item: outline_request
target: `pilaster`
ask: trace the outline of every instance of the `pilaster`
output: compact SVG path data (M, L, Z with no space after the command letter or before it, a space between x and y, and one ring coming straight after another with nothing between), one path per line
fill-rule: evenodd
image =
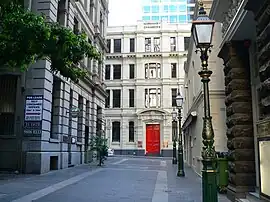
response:
M248 48L244 46L244 41L232 41L225 44L219 53L219 57L223 59L224 63L225 83L225 100L227 120L226 119L227 131L226 135L228 139L227 145L229 152L229 175L228 198L233 200L237 197L244 196L244 192L254 191L256 179L255 170L254 141L252 111L251 87L250 84L250 69Z

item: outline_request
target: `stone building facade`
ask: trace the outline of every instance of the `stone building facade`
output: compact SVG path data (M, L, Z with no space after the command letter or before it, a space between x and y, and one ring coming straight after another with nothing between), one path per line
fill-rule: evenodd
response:
M198 73L201 69L201 65L200 54L195 52L196 48L193 39L190 42L187 59L185 66L185 81L184 85L185 87L184 93L185 97L184 108L184 119L183 126L184 140L185 160L188 165L191 166L196 173L201 176L202 167L201 154L203 146L202 138L204 110L203 91L202 83ZM223 63L222 59L216 58L220 50L219 43L221 40L221 23L217 22L214 27L213 43L212 43L213 47L209 56L209 68L213 71L209 85L210 93L209 91L210 99L211 115L213 118L213 126L215 138L215 147L216 151L221 152L227 151L226 124L226 117L224 99L225 99L224 84L224 73L221 67ZM213 1L204 1L205 10L208 14ZM198 9L198 4L195 8L196 14Z
M223 24L221 33L222 39L219 46L221 49L218 57L223 58L224 65L220 68L223 68L225 76L225 92L226 96L225 100L227 120L226 119L229 156L229 183L227 195L229 199L241 201L253 201L264 200L269 201L270 197L269 171L270 167L270 159L269 155L270 147L269 136L270 138L269 105L269 76L269 38L270 17L269 13L270 5L268 0L238 0L224 1L214 0L212 8L210 13L210 17Z
M24 74L19 73L15 74L8 73L1 74L0 84L1 100L0 114L1 119L0 140L0 170L16 170L27 173L44 173L51 170L60 169L91 161L91 156L88 151L89 137L104 128L103 119L106 95L104 81L104 70L102 62L99 64L95 61L86 58L79 66L88 70L92 74L77 84L75 84L59 75L52 74L50 70L50 62L46 60L37 62ZM92 43L99 51L105 53L107 48L105 38L108 14L108 1L104 0L79 1L57 0L50 0L45 3L37 0L26 1L26 4L32 12L45 14L48 20L53 22L58 21L62 26L66 26L72 29L76 32L84 31L88 37L88 41ZM24 114L25 108L28 104L41 103L38 107L41 111L41 116L39 128L33 129L31 134L27 134L28 128L32 123L28 123ZM80 110L76 117L73 114L73 109ZM28 101L35 98L40 100L34 102Z
M148 155L172 156L172 109L176 106L175 99L179 88L182 93L184 81L184 64L186 57L190 34L191 25L168 24L164 22L160 23L147 23L137 22L139 24L132 26L108 27L107 38L109 53L107 54L105 79L109 96L106 103L106 133L110 143L110 147L114 149L115 154Z

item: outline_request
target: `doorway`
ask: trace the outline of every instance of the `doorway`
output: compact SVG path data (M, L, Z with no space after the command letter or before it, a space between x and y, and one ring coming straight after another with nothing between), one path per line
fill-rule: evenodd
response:
M146 127L146 155L153 156L159 156L160 154L160 125L158 124L147 124Z

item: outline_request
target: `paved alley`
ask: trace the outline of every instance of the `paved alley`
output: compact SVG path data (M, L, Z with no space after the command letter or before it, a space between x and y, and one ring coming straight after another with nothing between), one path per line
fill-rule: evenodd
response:
M176 172L177 166L173 166L170 159L152 158L113 157L108 159L105 166L101 168L94 166L85 165L53 172L43 175L24 178L20 178L8 181L4 180L0 181L0 202L56 202L60 201L71 202L163 202L173 202L177 201L186 202L201 202L201 179L187 167L186 170L186 177L182 178L176 177ZM229 201L222 195L219 201L224 202Z

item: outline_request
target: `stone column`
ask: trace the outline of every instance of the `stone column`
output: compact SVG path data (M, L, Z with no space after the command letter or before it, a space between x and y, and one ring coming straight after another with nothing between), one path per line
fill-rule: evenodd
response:
M224 60L225 86L225 93L226 97L225 100L227 120L226 119L227 131L226 135L228 139L227 145L229 152L229 183L227 195L229 199L233 201L237 197L243 197L245 193L254 190L256 180L255 167L254 144L253 130L252 107L250 76L249 51L247 47L245 47L243 41L232 41L224 45L218 56Z

